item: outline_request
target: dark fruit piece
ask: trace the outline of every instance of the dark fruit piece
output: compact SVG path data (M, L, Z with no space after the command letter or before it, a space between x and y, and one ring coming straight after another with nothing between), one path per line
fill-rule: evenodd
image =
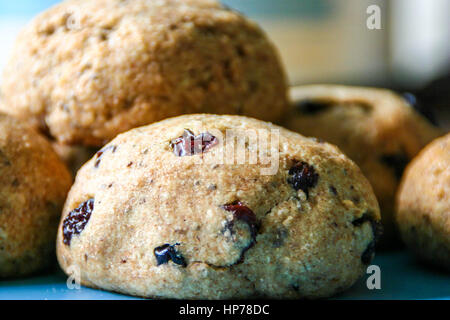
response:
M432 109L428 107L426 107L419 101L415 95L409 92L406 92L402 94L403 98L407 101L410 106L412 107L419 113L432 123L433 125L437 125L437 122L434 113Z
M232 212L234 218L229 224L231 230L234 223L234 219L244 221L249 227L252 238L255 240L258 229L258 224L256 216L251 209L246 206L240 201L237 201L230 204L224 205L223 208L227 211Z
M316 186L319 176L317 173L315 173L314 167L302 161L295 164L289 171L289 175L292 175L288 179L288 181L293 187L297 191L301 189L309 197L309 191L308 193L309 188L312 188Z
M175 246L179 245L179 243L177 243L173 245L167 244L165 244L154 249L154 254L156 258L158 266L162 264L166 264L167 263L171 260L176 264L186 267L187 264L186 264L185 260L181 254L176 251Z
M116 152L117 146L113 145L110 145L103 148L96 153L96 160L94 166L95 168L99 168L98 167L101 161L101 159L104 153L108 151L108 150L112 150L112 153Z
M94 200L92 198L80 204L78 208L72 210L64 220L63 223L63 244L70 245L73 234L80 234L84 229L90 218L92 212L94 208Z
M185 129L183 135L171 141L171 146L175 155L179 157L186 156L190 156L207 152L207 151L218 143L218 139L214 136L207 132L195 136L193 132L188 129Z
M381 161L388 166L392 168L397 179L400 180L406 166L409 162L408 158L405 154L401 153L397 153L399 154L384 155L381 157Z
M331 103L326 101L317 101L306 99L308 100L302 100L298 102L295 106L297 111L301 113L311 115L316 114L325 110L331 106Z
M372 260L374 256L376 245L380 238L383 232L383 228L381 223L379 221L375 221L372 217L365 213L363 216L353 221L352 224L356 227L360 226L366 222L370 222L372 230L373 236L373 240L369 244L365 251L363 253L361 257L361 261L365 264L369 264Z
M240 263L243 262L245 252L249 250L256 242L256 236L259 228L259 224L257 220L256 216L252 210L239 201L234 202L223 206L222 208L225 210L233 213L233 220L227 224L227 227L232 233L235 220L240 220L244 222L248 225L251 237L251 241L249 245L242 250L240 258L236 263Z

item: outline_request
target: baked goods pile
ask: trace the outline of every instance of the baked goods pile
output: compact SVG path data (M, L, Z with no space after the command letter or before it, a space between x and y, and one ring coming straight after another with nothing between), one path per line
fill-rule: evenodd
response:
M377 243L389 247L399 232L407 245L423 258L448 268L450 263L449 136L426 145L443 134L402 97L387 90L328 85L305 86L292 89L289 100L285 74L275 48L255 23L213 0L68 0L39 15L21 32L1 82L0 130L0 278L30 274L51 265L55 239L58 263L68 275L74 266L79 269L82 285L149 298L225 299L262 297L284 299L329 297L352 286L364 273L372 261ZM72 187L67 164L76 176Z

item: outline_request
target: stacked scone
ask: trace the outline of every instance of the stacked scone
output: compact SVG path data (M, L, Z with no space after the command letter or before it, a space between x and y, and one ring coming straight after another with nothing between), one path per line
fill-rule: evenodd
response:
M327 297L351 287L364 273L374 256L375 246L381 234L379 199L388 226L392 225L393 199L402 167L427 143L439 135L439 131L419 116L400 98L388 92L369 89L334 87L308 87L299 90L299 112L290 115L285 76L275 48L256 24L213 0L68 0L46 11L33 20L20 35L2 81L3 102L0 109L9 115L0 117L0 122L15 139L0 140L0 162L3 148L7 151L0 179L8 179L0 188L0 277L28 273L48 265L56 232L57 256L60 265L67 274L77 271L83 285L144 297L204 299L246 298L310 298ZM65 200L71 178L53 150L76 172L81 163L90 158L77 173L75 182ZM15 187L17 174L28 160L36 169L21 172L31 182ZM262 120L283 123L287 128L337 144L347 155L334 146L319 139L309 138ZM22 224L27 219L31 222L19 230L8 214L13 208ZM55 225L65 199L58 230ZM12 116L28 124L23 129ZM46 134L51 144L33 130ZM43 166L42 155L51 159Z

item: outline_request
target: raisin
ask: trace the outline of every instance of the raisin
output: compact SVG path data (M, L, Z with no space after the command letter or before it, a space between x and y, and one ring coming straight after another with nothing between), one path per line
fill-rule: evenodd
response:
M409 162L408 158L405 154L401 153L397 153L399 154L384 155L381 157L381 161L388 166L392 168L397 179L400 180L406 166Z
M80 234L84 229L90 218L92 212L94 208L94 199L92 198L82 203L76 208L70 212L63 222L63 241L65 245L70 245L73 234Z
M305 193L308 198L309 194L309 188L315 187L318 181L319 175L315 171L314 167L304 162L298 162L290 169L288 173L293 177L288 177L288 181L293 187L297 191L301 189Z
M246 206L240 201L235 201L235 202L222 206L225 210L233 213L234 219L240 220L246 223L249 227L252 238L255 242L256 236L258 229L258 224L256 216L251 209ZM234 223L234 220L229 223L231 229Z
M382 234L383 230L382 225L379 221L375 221L372 217L365 213L361 218L355 219L352 223L355 227L359 227L366 222L370 222L372 230L373 239L363 253L362 252L361 261L366 265L370 263L374 256L376 246Z
M403 92L402 96L412 108L413 108L430 122L434 125L437 125L437 123L435 115L432 109L428 107L426 107L419 101L415 95L409 92Z
M232 203L222 206L223 209L233 213L233 220L227 224L227 228L232 232L235 220L240 220L247 224L249 228L251 239L252 239L248 246L242 250L239 260L235 263L239 263L243 262L244 256L246 252L252 247L253 247L256 242L256 236L259 229L259 224L256 216L252 210L239 201L236 201Z
M110 145L103 148L96 153L96 160L94 166L95 168L99 168L98 167L101 161L101 159L104 153L109 150L113 150L112 151L113 154L116 150L117 148L118 147L114 145Z
M183 135L171 141L171 146L175 155L179 157L186 156L190 156L207 152L207 151L218 143L218 139L214 136L208 132L199 134L200 135L195 136L193 132L185 128Z
M156 258L157 264L158 266L162 264L167 264L171 259L175 264L180 265L185 268L187 265L184 258L175 248L175 246L179 245L179 243L177 243L173 245L167 244L165 244L154 249L154 254Z
M329 102L321 101L317 101L306 99L308 100L302 100L298 102L295 106L297 111L304 114L308 114L311 115L316 114L325 110L330 107L331 104Z

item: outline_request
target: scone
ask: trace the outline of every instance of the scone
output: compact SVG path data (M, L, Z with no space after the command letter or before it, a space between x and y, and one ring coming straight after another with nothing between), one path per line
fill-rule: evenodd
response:
M77 269L83 285L145 297L203 299L252 298L311 298L326 297L349 288L364 273L374 254L375 241L380 231L378 205L370 185L356 165L332 145L318 142L269 123L241 116L185 115L131 130L116 137L80 169L66 202L58 232L57 253L61 267L69 274Z
M241 15L212 0L135 0L131 1L111 0L69 0L55 6L36 17L20 34L4 72L1 88L6 103L3 111L31 122L63 144L79 144L99 147L120 133L132 128L173 116L191 113L243 114L269 121L277 121L288 107L285 75L275 48L258 26Z
M55 262L55 240L58 223L66 195L71 185L71 177L64 165L59 159L46 139L30 128L21 124L16 120L8 116L0 114L0 278L24 276L41 270Z
M450 133L437 139L428 145L409 165L406 170L400 186L397 198L397 213L396 218L402 238L410 250L423 260L450 271Z
M441 134L440 130L419 114L414 109L403 97L387 90L371 88L331 85L311 85L292 88L290 93L293 104L291 112L287 115L284 126L303 135L316 137L336 145L359 166L371 184L379 202L384 229L384 234L380 244L384 247L396 244L397 240L394 220L395 194L405 166L426 144Z

